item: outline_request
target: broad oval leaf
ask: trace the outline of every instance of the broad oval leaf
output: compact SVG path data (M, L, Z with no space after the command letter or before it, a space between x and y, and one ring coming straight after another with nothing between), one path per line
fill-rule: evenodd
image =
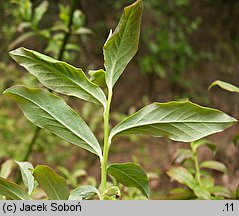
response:
M144 171L140 166L133 163L115 163L109 165L108 170L109 174L113 176L117 181L124 185L128 187L134 187L138 189L148 198L149 198L150 194L149 183L148 178Z
M87 125L78 114L71 109L64 101L64 100L44 90L38 89L32 89L21 86L15 86L5 90L4 93L18 103L20 108L28 119L39 127L44 128L50 131L60 137L99 156L101 159L102 157L101 148L96 138Z
M136 53L138 48L139 39L140 31L140 25L141 17L143 9L143 5L141 0L139 0L131 5L125 8L122 16L115 30L112 35L110 35L103 48L106 72L106 82L109 89L112 89L114 85L124 70L127 65Z
M200 167L205 168L207 168L219 171L220 172L227 173L227 169L225 165L222 163L217 161L209 160L210 161L205 161L200 164Z
M62 61L59 61L35 51L23 48L19 48L10 52L11 57L18 63L29 71L32 75L36 76L39 81L48 88L49 88L57 92L72 96L74 96L90 102L101 104L105 106L106 102L106 98L104 92L100 88L100 87L91 82L80 68L76 68Z
M167 175L169 175L172 179L177 181L178 182L187 186L191 189L194 189L196 187L196 183L197 184L192 175L188 170L183 167L172 167L168 172L167 170Z
M200 106L196 104L187 101L185 102L178 102L158 103L154 103L143 108L137 112L127 118L114 127L111 132L109 138L110 142L113 137L118 134L129 134L140 133L147 134L159 137L164 136L176 141L191 142L199 139L214 133L219 132L230 126L234 124L237 120L218 110Z
M8 197L14 200L31 200L31 198L27 192L23 190L24 189L20 186L8 180L1 177L0 178L0 195Z
M209 87L209 90L213 87L217 85L218 86L225 90L232 92L234 92L239 93L239 88L229 83L218 80L214 81Z
M33 176L30 170L30 169L34 169L33 165L29 162L20 162L16 161L16 162L20 168L22 179L24 184L28 189L28 194L31 194L35 186L35 181Z
M99 195L97 196L100 197L100 193L99 192L94 186L87 185L85 186L81 186L77 188L70 193L69 200L84 200L89 199L95 196L95 195Z
M34 169L33 174L33 175L41 187L45 192L51 201L52 200L68 200L69 194L70 194L69 189L66 182L64 178L55 173L56 172L49 167L44 165L39 165Z

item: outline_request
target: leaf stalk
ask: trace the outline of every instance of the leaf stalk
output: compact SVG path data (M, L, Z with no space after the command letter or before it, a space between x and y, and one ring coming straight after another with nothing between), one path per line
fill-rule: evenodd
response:
M101 161L101 183L100 190L101 198L104 193L106 189L107 175L108 157L110 147L109 136L109 117L111 104L112 96L113 94L111 89L109 89L108 94L108 96L106 108L104 112L104 139L103 154L103 158Z
M199 185L200 187L201 185L201 179L200 175L201 177L200 170L198 160L198 158L196 150L193 149L193 158L195 166L196 172L195 177Z

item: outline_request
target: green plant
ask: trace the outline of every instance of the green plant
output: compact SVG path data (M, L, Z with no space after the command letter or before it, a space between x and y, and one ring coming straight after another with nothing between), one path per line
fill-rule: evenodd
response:
M78 8L77 0L72 0L67 4L63 5L55 3L51 3L53 7L59 7L59 15L52 20L52 13L50 13L49 1L42 1L38 4L30 0L15 0L11 1L5 1L2 5L1 11L3 23L0 29L1 33L1 58L0 69L1 73L0 80L0 92L12 85L18 83L23 85L32 86L38 85L34 77L19 70L15 64L11 64L11 59L8 54L8 50L20 45L21 44L29 44L38 46L47 53L60 60L67 60L73 61L76 56L76 51L81 52L81 47L79 44L82 35L91 33L90 30L84 27L86 18ZM1 148L0 157L13 158L22 161L28 160L33 150L39 150L47 154L50 148L42 148L45 139L49 143L57 142L58 139L46 132L38 133L39 129L35 129L25 121L21 116L17 121L9 117L13 106L5 97L0 98L0 131L0 144L9 143L8 147ZM14 143L18 143L18 148L16 151ZM19 131L15 131L15 127L19 127ZM50 155L47 159L53 158ZM55 153L53 157L58 157ZM80 62L84 61L81 57ZM83 39L87 39L85 35ZM24 133L28 130L28 134ZM18 126L19 124L25 126ZM27 141L29 144L25 145ZM31 137L31 131L33 134Z
M212 87L217 86L218 86L227 91L235 93L239 93L239 87L236 86L226 82L218 80L217 80L212 83L211 84L208 89L210 90ZM233 143L236 145L238 144L239 140L239 132L233 139Z
M198 158L198 148L202 146L207 146L214 154L216 150L216 145L207 140L202 139L191 143L191 149L187 149L181 148L176 152L174 160L176 164L177 163L181 164L181 166L176 166L171 168L167 173L171 178L182 184L186 185L188 189L178 188L172 189L169 193L167 197L169 199L191 199L195 198L200 199L236 199L238 195L237 196L237 191L233 191L223 186L215 185L215 179L210 172L205 171L205 169L210 169L218 171L222 173L227 174L227 168L223 163L213 160L201 161L203 162L199 163Z
M218 86L225 90L232 92L234 92L239 93L239 88L229 83L223 81L217 80L212 83L211 84L209 87L209 91L212 87L217 86Z
M72 0L70 5L65 5L59 4L59 13L58 20L49 27L41 28L41 23L46 15L49 5L49 1L42 1L37 7L33 7L31 0L14 0L13 2L18 5L18 12L16 15L21 21L17 29L22 34L10 43L9 50L14 48L28 39L34 36L47 41L45 49L44 48L45 52L51 54L54 58L70 60L74 59L75 55L74 54L75 51L80 52L80 47L75 45L77 37L86 34L92 34L91 30L85 27L85 16L80 10L76 9L77 5L77 0ZM71 41L68 40L71 35Z
M22 86L15 86L5 90L4 94L8 96L19 104L20 108L28 119L39 127L46 129L69 142L77 146L85 149L98 156L101 166L101 179L99 191L91 186L88 187L84 186L82 190L87 191L86 194L97 193L100 199L111 199L113 191L117 196L118 192L117 185L107 188L107 175L110 174L117 182L129 187L134 187L138 189L148 198L150 197L149 185L147 176L142 168L138 165L134 163L113 163L109 164L108 157L113 138L117 135L123 134L144 133L154 136L160 137L164 136L176 141L191 142L214 133L219 132L234 124L236 120L220 111L214 109L203 107L188 101L179 102L155 103L146 106L137 112L131 115L122 121L110 130L110 110L113 93L113 88L126 67L137 51L139 39L141 15L143 10L142 0L139 0L124 9L124 12L114 32L110 31L110 35L104 45L103 49L105 70L102 69L90 74L91 78L88 78L80 68L76 68L64 62L52 58L32 50L20 48L9 53L13 59L28 70L32 74L46 87L56 92L72 96L94 103L99 104L103 108L104 136L103 146L102 147L88 126L80 116L71 108L65 103L63 99L46 90L29 88ZM38 183L48 195L49 199L72 199L70 193L62 179L46 166L37 166L33 171L33 175ZM8 196L8 192L11 193L11 184L7 180L1 179L0 185L7 185L6 189L2 195ZM107 97L99 85L95 84L97 79L106 84ZM49 185L61 185L60 190L56 196ZM72 194L80 194L79 190L75 189ZM22 200L30 197L23 195ZM18 191L19 189L15 184L14 186ZM85 200L88 196L84 195Z

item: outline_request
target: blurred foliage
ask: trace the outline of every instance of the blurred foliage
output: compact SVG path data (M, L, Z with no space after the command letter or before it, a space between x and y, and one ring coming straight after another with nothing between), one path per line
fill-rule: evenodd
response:
M187 188L179 187L181 188L175 188L169 191L168 195L163 198L170 199L205 199L209 200L216 199L238 199L237 189L233 191L229 188L220 185L216 185L216 179L213 175L212 172L208 172L208 170L214 170L222 173L226 176L228 172L226 166L222 163L214 160L210 160L199 162L198 159L198 149L202 146L206 146L212 151L214 155L218 147L213 143L207 140L202 139L191 143L191 149L178 149L174 157L175 164L180 164L180 166L175 166L171 167L167 173L171 179L176 181L181 184L186 185Z
M18 5L19 10L16 16L20 17L21 21L17 28L21 35L14 40L9 46L10 50L17 47L17 46L33 36L36 36L44 39L47 43L46 42L45 52L52 55L55 59L59 56L60 48L64 40L64 36L68 29L70 6L61 4L58 5L59 9L59 13L57 21L53 22L52 25L42 28L41 24L44 20L44 14L48 12L49 5L49 1L43 1L34 8L30 0L17 0L12 1ZM85 16L81 11L77 9L73 15L73 21L71 29L71 33L73 36L70 43L68 43L65 50L63 59L70 61L74 60L75 56L74 53L75 51L79 52L80 50L79 46L76 44L77 40L77 36L87 34L92 34L91 30L85 27ZM49 25L49 23L46 24Z
M151 0L145 2L145 10L147 10L147 17L148 15L147 24L144 30L143 39L146 48L144 56L140 58L141 71L146 74L150 73L154 73L162 79L169 75L173 84L177 84L182 73L196 61L196 54L191 45L188 36L198 29L201 22L200 16L192 20L188 18L186 14L191 4L188 0L174 0L166 1ZM157 25L157 29L153 27Z

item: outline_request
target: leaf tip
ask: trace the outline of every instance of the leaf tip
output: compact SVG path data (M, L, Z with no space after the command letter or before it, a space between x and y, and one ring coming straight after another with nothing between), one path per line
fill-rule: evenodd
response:
M215 82L217 81L215 81L211 83L208 88L208 90L209 92L212 88L213 87L215 86Z
M9 89L5 89L2 94L7 95L9 94L11 88L7 88Z

